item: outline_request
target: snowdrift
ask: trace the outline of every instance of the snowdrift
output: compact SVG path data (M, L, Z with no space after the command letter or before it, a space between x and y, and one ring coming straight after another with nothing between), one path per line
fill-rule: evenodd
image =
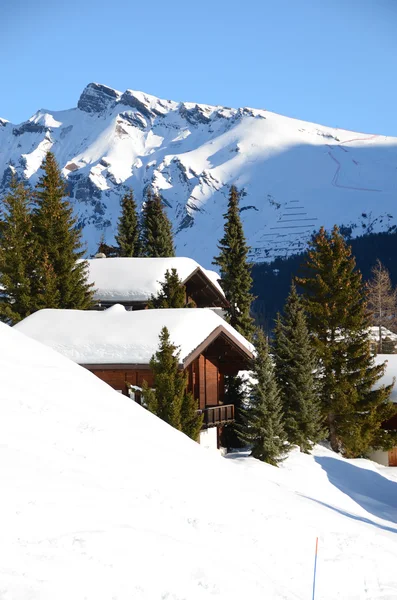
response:
M345 461L320 446L312 458L295 452L280 470L242 456L225 460L216 453L206 451L70 361L9 327L0 323L0 533L0 598L6 600L146 600L259 599L310 599L315 541L319 535L318 598L332 600L339 598L396 600L397 592L397 479L392 469L383 469L368 461Z

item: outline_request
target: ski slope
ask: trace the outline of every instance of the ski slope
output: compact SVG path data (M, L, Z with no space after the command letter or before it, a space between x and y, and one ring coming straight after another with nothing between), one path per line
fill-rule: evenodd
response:
M319 536L317 598L323 600L394 600L397 596L397 477L396 472L365 460L344 460L319 445L312 457L294 452L282 467L278 469L240 455L226 459L199 446L99 380L94 375L6 325L0 323L0 557L0 599L5 600L244 600L305 600L311 597L315 539Z
M395 205L397 182L397 138L348 131L293 119L261 109L247 108L232 108L166 100L130 89L123 93L100 84L89 84L83 91L76 108L62 111L39 110L27 122L16 125L0 119L0 197L7 192L12 171L35 185L39 168L47 150L53 151L67 180L69 193L90 253L94 253L103 234L108 243L114 243L120 198L131 187L139 204L147 186L151 185L160 192L174 227L178 256L191 256L208 269L217 252L217 241L221 239L229 186L234 183L242 191L241 214L253 261L261 261L301 251L314 230L323 225L329 228L336 224L350 227L354 236L373 231L387 231L397 225Z

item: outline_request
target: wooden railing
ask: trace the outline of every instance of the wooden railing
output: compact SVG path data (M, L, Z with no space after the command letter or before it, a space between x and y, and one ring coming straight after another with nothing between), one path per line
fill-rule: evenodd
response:
M203 410L204 418L203 423L204 427L210 427L223 424L234 421L234 405L217 405L219 406L208 407Z

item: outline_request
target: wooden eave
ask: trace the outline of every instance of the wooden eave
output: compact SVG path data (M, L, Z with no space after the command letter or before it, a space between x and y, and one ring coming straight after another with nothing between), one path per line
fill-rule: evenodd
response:
M187 288L188 292L191 287L191 296L193 299L195 294L204 296L206 299L204 303L206 307L212 307L227 308L229 304L225 297L210 278L205 273L199 266L182 282Z
M222 325L220 325L198 346L183 360L183 368L185 369L197 358L202 354L219 338L224 338L239 356L240 355L247 364L247 369L254 358L253 353L249 350Z
M145 364L141 363L79 363L80 366L85 368L89 370L102 370L100 371L109 370L151 370L150 363Z

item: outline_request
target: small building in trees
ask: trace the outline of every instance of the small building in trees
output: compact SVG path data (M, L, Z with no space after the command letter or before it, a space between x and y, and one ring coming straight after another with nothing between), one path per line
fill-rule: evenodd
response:
M191 258L183 257L161 258L129 258L95 258L87 261L88 265L88 281L94 285L95 292L94 297L95 302L94 309L103 310L115 304L122 304L128 310L139 310L147 308L151 296L157 295L160 290L160 285L164 280L166 271L176 270L186 289L186 301L192 301L199 308L227 308L228 304L219 282L220 276L215 272L204 268Z
M378 384L382 385L390 385L393 381L394 377L397 381L397 354L378 354L375 358L376 363L382 363L387 362L387 365L385 374ZM370 451L369 458L374 461L385 466L397 467L397 446L387 451L377 450ZM394 416L382 424L382 428L388 431L397 432L397 388L395 384L391 394L391 400L394 402L396 411Z
M250 370L253 354L253 346L240 334L211 309L155 309L144 311L128 311L120 304L103 311L89 311L42 309L15 325L21 332L51 347L58 352L89 370L116 390L140 402L140 390L145 379L149 386L153 384L153 374L150 368L150 360L158 348L161 327L167 327L171 340L180 350L180 366L188 375L188 389L197 401L197 409L203 412L204 419L200 442L211 447L219 447L219 439L222 426L234 421L234 406L226 404L224 379L226 375L236 375L240 370Z

